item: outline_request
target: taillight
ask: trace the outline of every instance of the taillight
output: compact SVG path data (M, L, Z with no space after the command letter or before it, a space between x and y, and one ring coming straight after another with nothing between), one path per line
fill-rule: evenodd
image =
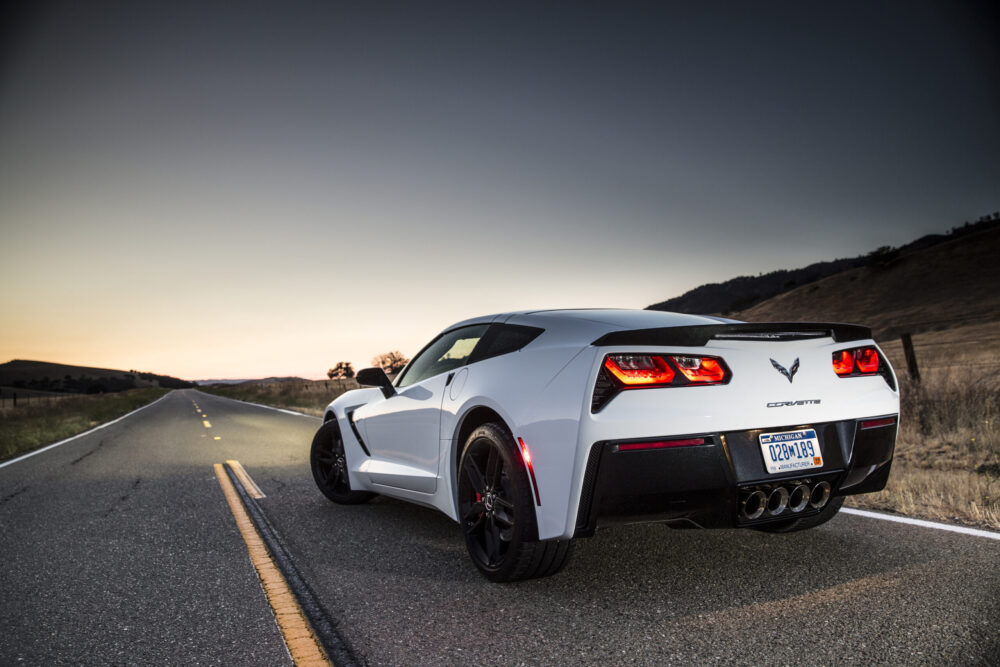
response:
M879 360L878 353L874 347L868 347L858 350L856 357L856 364L859 371L864 374L872 374L878 372Z
M833 353L832 358L833 369L838 376L845 377L854 376L873 375L879 372L879 363L880 357L876 348L872 346L864 347L838 351Z
M854 370L855 355L853 350L844 350L842 351L833 353L833 367L836 374L840 376L849 376Z
M606 357L604 364L614 377L627 386L640 386L645 385L668 384L674 379L675 373L663 357L655 355L645 355L619 354Z
M721 382L725 377L725 371L717 358L709 357L672 356L671 358L676 364L681 373L692 383L705 384L712 384Z
M596 412L621 391L626 389L725 384L731 379L731 374L723 359L711 356L618 353L606 355L599 374L592 399L592 411Z

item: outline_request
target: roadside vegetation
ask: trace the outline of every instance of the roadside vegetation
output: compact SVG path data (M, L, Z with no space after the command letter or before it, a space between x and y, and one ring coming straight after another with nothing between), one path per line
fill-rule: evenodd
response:
M922 382L913 382L905 377L905 367L895 366L900 377L901 403L900 426L893 466L886 489L880 493L849 497L848 506L886 511L912 516L1000 530L1000 382L996 365L963 364L950 369L938 368L922 372Z
M0 460L5 460L74 435L121 416L157 399L171 390L164 388L144 388L113 393L89 395L52 395L19 402L16 408L9 399L0 410Z
M322 416L323 410L329 402L346 391L360 387L352 377L326 380L314 381L248 382L232 385L215 385L198 387L201 391L229 398L283 408L316 416Z

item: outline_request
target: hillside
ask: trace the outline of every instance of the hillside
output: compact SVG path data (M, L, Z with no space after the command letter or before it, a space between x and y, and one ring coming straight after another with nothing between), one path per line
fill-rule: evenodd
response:
M893 338L904 332L915 334L1000 320L1000 260L1000 228L967 235L870 266L855 268L791 290L733 314L733 318L751 321L837 321L862 323L872 327L879 339Z
M983 216L975 223L966 222L964 226L955 227L947 234L935 234L927 235L898 248L883 247L856 257L816 263L800 269L778 270L756 276L739 276L720 283L702 285L679 296L651 305L647 309L695 314L719 313L728 315L740 311L745 311L768 299L848 270L869 266L884 266L896 259L919 253L938 245L991 230L1000 229L1000 212L987 216Z
M237 379L210 379L196 380L192 383L199 386L226 385L236 385L249 383L262 384L290 382L302 382L307 381L303 378L294 376L287 376L283 377L272 377L253 379L249 378Z
M30 360L14 360L0 365L0 386L14 388L50 392L79 393L97 393L114 392L143 387L184 388L194 385L178 378L133 370L128 371L111 369L77 366Z

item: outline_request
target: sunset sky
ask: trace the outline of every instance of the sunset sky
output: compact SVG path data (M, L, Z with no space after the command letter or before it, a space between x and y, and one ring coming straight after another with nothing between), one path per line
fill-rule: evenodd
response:
M409 357L444 326L478 314L539 307L645 307L704 283L862 253L882 245L898 245L1000 209L1000 26L993 3L610 3L577 8L475 3L30 3L4 11L0 41L0 362L15 358L151 371L193 379L292 375L317 378L340 359L363 368L378 353L397 348Z

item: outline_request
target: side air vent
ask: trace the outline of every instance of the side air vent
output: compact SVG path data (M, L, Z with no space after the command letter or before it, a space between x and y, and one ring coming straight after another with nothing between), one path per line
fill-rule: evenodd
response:
M354 420L354 414L356 408L348 411L346 413L351 429L359 444L367 456L371 457L371 455L363 439L362 438Z
M592 404L591 409L592 413L598 412L617 393L617 387L614 381L606 367L602 366L597 378L592 398Z

